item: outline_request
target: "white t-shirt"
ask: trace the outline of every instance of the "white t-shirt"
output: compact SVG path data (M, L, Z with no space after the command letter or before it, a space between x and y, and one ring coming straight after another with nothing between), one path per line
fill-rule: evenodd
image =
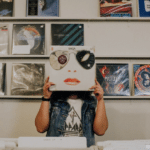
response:
M70 110L67 118L66 119L65 127L64 136L83 136L83 133L81 121L81 110L83 103L84 102L80 99L68 99L67 101L70 105Z

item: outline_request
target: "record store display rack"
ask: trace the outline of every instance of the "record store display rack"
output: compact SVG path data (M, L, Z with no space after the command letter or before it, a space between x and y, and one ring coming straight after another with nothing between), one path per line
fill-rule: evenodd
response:
M119 0L114 2L113 0L106 4L105 1L93 0L51 0L47 1L29 0L12 0L8 1L2 0L0 3L0 79L0 97L3 99L23 98L28 99L40 99L42 95L42 90L45 78L49 75L49 63L50 47L53 46L95 46L96 72L96 76L104 90L105 94L104 95L106 100L113 99L119 100L128 99L150 99L150 52L149 48L150 34L150 18L148 15L149 10L148 7L149 3L145 2L142 6L138 1L134 0L125 4L125 1ZM111 10L106 10L109 8L108 4L115 6L121 2L124 4L120 6L122 11L120 12L114 8L115 12ZM146 16L141 16L142 7L145 7ZM123 5L129 6L127 12L123 6Z

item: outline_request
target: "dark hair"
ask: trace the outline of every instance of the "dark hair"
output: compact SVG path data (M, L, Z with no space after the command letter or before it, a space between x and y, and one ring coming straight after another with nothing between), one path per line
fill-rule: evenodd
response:
M73 95L77 95L79 97L77 98L84 99L89 99L91 96L92 92L90 91L54 91L52 94L51 98L54 99L61 99L66 100L69 96Z

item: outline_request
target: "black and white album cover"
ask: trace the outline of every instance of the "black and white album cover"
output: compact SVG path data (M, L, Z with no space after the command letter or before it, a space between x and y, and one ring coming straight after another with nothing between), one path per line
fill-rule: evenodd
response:
M7 55L8 53L8 26L3 24L0 24L0 56L3 55Z
M11 90L11 95L42 95L43 91L44 80L45 72L45 65L43 64L19 63L21 64L13 64L12 67L12 73Z
M129 88L129 77L128 68L128 64L102 64L98 63L97 65L96 63L96 73L98 82L100 83L104 91L104 95L107 96L118 96L118 95L122 96L126 96L130 95Z
M13 0L0 0L0 17L11 17L13 14Z
M13 27L13 45L12 54L18 54L35 55L44 55L45 45L45 25L43 24L14 24Z
M5 83L6 69L6 63L0 63L0 95L5 95Z

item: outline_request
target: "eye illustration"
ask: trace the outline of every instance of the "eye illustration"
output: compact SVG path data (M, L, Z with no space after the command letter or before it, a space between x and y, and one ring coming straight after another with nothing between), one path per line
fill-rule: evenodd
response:
M67 57L64 55L60 55L58 58L58 62L61 64L65 64L67 61Z

